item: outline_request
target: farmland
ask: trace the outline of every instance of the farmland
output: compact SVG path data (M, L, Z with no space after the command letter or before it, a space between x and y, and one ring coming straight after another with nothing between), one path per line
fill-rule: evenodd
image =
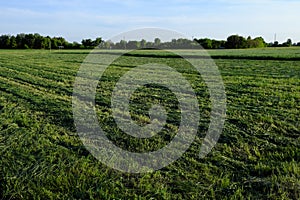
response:
M212 56L222 75L227 96L227 114L223 132L216 146L209 155L201 160L198 156L201 144L209 123L210 105L206 86L197 73L189 66L182 64L180 58L169 56L159 56L164 52L156 51L142 51L135 55L127 56L113 63L100 82L96 99L96 110L100 124L109 133L108 137L123 148L139 152L155 150L165 145L174 135L178 121L176 102L173 95L159 88L144 88L137 98L133 98L133 118L140 124L147 123L149 118L143 106L146 102L156 102L162 99L153 98L164 93L169 97L164 102L167 109L171 112L166 133L159 137L140 142L136 139L129 138L130 142L126 142L126 137L115 127L109 105L111 91L119 77L134 67L147 62L166 63L181 73L191 82L199 100L201 118L196 140L182 157L170 165L153 173L139 174L128 174L111 169L94 158L86 149L77 135L73 120L72 103L73 86L78 69L89 52L88 50L63 50L50 52L43 50L0 50L0 199L30 199L34 198L51 199L224 199L300 199L300 48L267 48L269 49L229 50L212 50L207 52ZM195 52L182 50L182 54L193 56ZM121 51L110 51L110 53L121 53ZM141 54L149 54L143 58Z

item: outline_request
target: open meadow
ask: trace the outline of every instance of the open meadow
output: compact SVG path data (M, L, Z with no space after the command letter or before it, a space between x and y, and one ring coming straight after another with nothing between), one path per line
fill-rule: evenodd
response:
M51 52L44 50L0 50L0 199L176 199L300 199L300 48L274 48L239 50L208 50L218 67L223 78L227 99L226 120L222 134L215 148L203 159L199 159L199 151L209 123L210 111L209 94L205 84L198 73L176 56L168 55L161 51L139 51L133 54L125 55L111 65L99 82L96 98L96 111L100 125L108 134L108 138L122 148L136 152L141 152L157 150L167 144L174 137L179 123L178 102L172 93L154 85L146 86L131 99L132 118L140 125L147 124L149 120L148 111L151 103L162 102L168 112L167 127L156 137L141 141L135 138L128 137L118 129L111 115L110 96L115 84L121 76L136 66L150 62L167 64L182 74L191 84L198 98L200 113L200 123L196 139L182 157L170 165L153 173L139 174L128 174L111 169L92 156L82 143L76 132L73 118L72 103L73 87L76 75L81 64L89 53L89 50L55 50ZM198 59L192 50L177 50L193 59ZM103 51L99 53L122 53L122 51Z

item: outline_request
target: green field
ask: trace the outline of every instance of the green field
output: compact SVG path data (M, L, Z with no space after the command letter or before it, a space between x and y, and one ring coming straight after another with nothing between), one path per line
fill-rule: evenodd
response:
M197 72L183 62L181 58L166 56L162 51L139 51L138 55L124 56L115 62L104 75L99 83L96 99L96 109L101 126L108 132L108 137L117 145L125 149L139 152L155 150L165 145L173 138L179 122L177 101L170 92L151 86L143 88L132 100L132 114L137 123L147 124L149 120L147 103L163 102L169 112L167 128L159 137L142 141L126 137L116 126L111 116L110 95L115 83L124 73L138 65L150 62L166 63L174 68L190 81L198 97L201 113L198 136L187 152L179 159L163 169L148 174L128 174L111 169L94 158L86 149L77 135L73 120L72 103L73 85L78 69L90 51L84 50L63 50L50 52L43 50L0 50L0 199L182 199L300 199L300 48L270 48L254 50L214 50L208 51L212 56L222 75L227 95L227 115L223 132L216 146L210 154L202 160L198 156L201 144L209 123L210 106L209 97L206 86ZM182 54L196 58L194 51L182 51ZM105 53L122 53L119 51L110 51ZM161 99L162 94L166 95L167 99ZM141 53L149 56L142 57Z

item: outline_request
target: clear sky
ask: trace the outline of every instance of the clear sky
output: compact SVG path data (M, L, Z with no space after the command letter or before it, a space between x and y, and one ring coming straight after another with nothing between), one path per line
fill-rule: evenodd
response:
M108 39L122 32L134 29L152 27L169 29L180 32L188 37L192 38L192 36L199 38L207 37L217 39L225 39L232 34L238 34L246 37L249 35L252 37L260 36L264 37L267 42L272 42L276 33L278 42L285 42L289 37L294 42L300 42L300 0L190 0L72 0L3 0L0 4L0 34L35 33L40 33L41 35L60 36L65 37L69 42L76 41L80 42L84 38L95 38L99 36L104 39Z

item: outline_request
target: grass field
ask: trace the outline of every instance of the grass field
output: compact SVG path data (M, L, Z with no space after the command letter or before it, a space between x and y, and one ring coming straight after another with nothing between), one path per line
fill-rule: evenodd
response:
M171 93L160 88L146 87L132 100L133 118L140 124L149 122L147 102L154 103L163 99L158 98L163 94L169 96L164 103L170 113L166 131L158 137L142 141L126 137L116 126L112 119L110 107L110 95L115 83L121 75L137 65L149 62L167 63L185 76L191 83L198 97L201 113L200 125L197 138L186 153L174 163L160 170L145 174L128 174L111 169L95 159L86 149L77 135L73 121L72 108L72 96L75 77L81 64L89 52L84 50L76 51L63 50L59 51L25 50L0 50L0 199L174 199L300 199L300 48L272 49L252 50L209 50L221 72L227 95L227 114L224 130L215 148L206 158L200 159L198 155L203 137L208 126L210 107L207 88L197 73L189 66L183 64L180 58L159 56L163 52L155 51L142 52L148 57L134 56L125 56L114 63L104 75L98 87L97 104L96 109L101 126L109 133L108 137L117 145L126 149L140 152L154 150L163 146L174 136L178 123L177 101ZM194 55L194 51L183 51L185 55ZM118 51L110 51L110 53L121 53Z

